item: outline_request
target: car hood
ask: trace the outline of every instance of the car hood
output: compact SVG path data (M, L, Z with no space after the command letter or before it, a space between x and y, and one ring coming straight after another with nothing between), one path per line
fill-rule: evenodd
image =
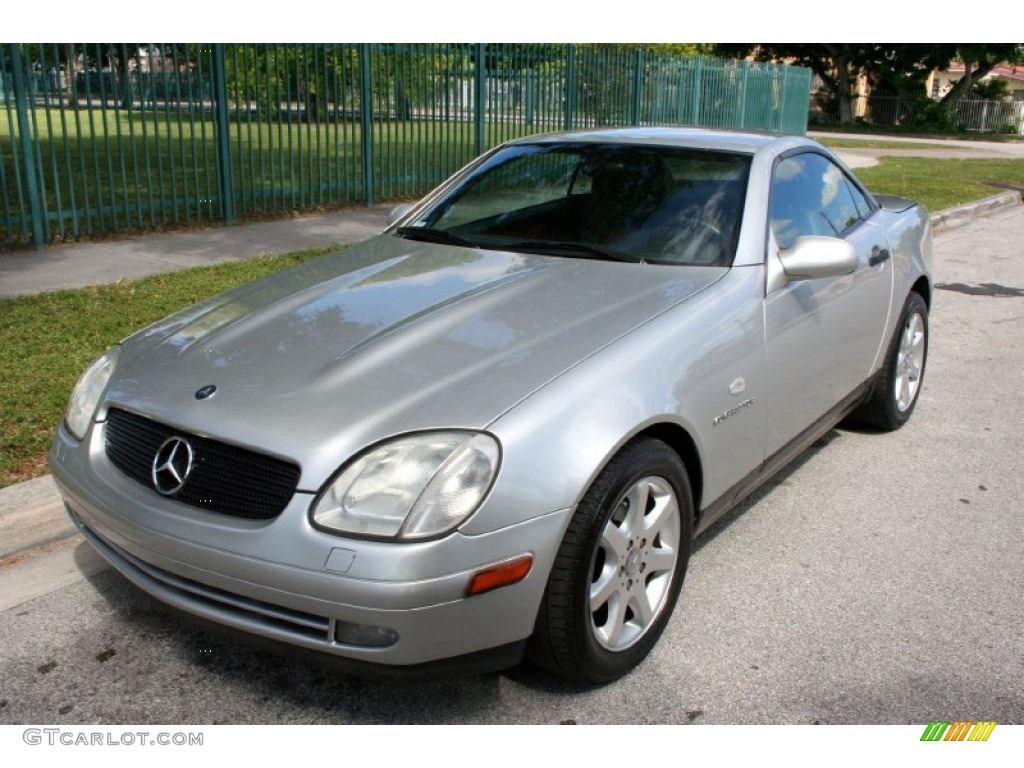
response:
M350 455L381 439L402 432L435 428L482 428L548 382L624 334L721 277L726 269L615 263L436 245L382 235L354 248L341 251L218 296L149 327L126 340L106 400L188 431L296 460L303 469L299 489L314 490ZM197 400L196 390L211 384L218 388L212 398Z

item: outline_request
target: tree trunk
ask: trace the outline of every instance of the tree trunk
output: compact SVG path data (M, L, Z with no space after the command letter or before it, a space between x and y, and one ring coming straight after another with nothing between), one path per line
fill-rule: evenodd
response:
M133 106L133 99L132 84L129 77L129 69L128 54L126 44L122 43L120 46L120 57L112 56L117 62L117 70L120 88L121 88L121 109L130 110Z
M996 62L990 63L982 61L972 70L972 62L964 62L965 72L964 76L956 82L951 90L939 102L941 106L948 107L970 94L974 82L982 78L994 69Z
M835 57L836 77L836 90L839 110L840 124L846 124L854 122L851 93L849 65L847 56L840 54Z
M78 111L79 108L77 82L77 71L73 44L65 44L65 53L67 61L69 84L68 107Z

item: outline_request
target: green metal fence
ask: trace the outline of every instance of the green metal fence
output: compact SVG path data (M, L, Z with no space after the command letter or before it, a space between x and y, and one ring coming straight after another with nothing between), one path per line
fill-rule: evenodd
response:
M538 132L612 125L680 124L762 129L786 133L805 132L811 71L782 65L657 55L623 46L470 44L430 45L340 44L89 44L5 44L0 47L0 91L5 109L0 124L0 246L15 247L129 231L197 225L281 212L420 196L479 153L507 139Z

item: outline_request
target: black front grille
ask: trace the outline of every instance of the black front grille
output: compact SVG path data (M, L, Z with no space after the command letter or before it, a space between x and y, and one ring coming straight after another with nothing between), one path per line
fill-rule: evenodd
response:
M182 431L119 409L109 409L105 432L105 447L107 456L114 465L131 478L153 489L152 469L155 457L162 444L172 436L187 439L193 450L193 468L181 489L169 497L186 504L233 516L256 519L268 519L280 513L294 494L300 474L298 467L285 461Z

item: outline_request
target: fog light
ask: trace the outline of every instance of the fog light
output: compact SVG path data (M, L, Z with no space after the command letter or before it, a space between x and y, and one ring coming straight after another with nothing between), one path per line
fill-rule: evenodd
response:
M467 597L479 594L519 582L527 576L532 567L532 555L527 555L516 559L476 573L472 578L467 590Z
M390 646L396 643L398 639L398 633L391 629L384 627L358 624L341 621L335 621L335 642L342 644L364 647L379 648Z

